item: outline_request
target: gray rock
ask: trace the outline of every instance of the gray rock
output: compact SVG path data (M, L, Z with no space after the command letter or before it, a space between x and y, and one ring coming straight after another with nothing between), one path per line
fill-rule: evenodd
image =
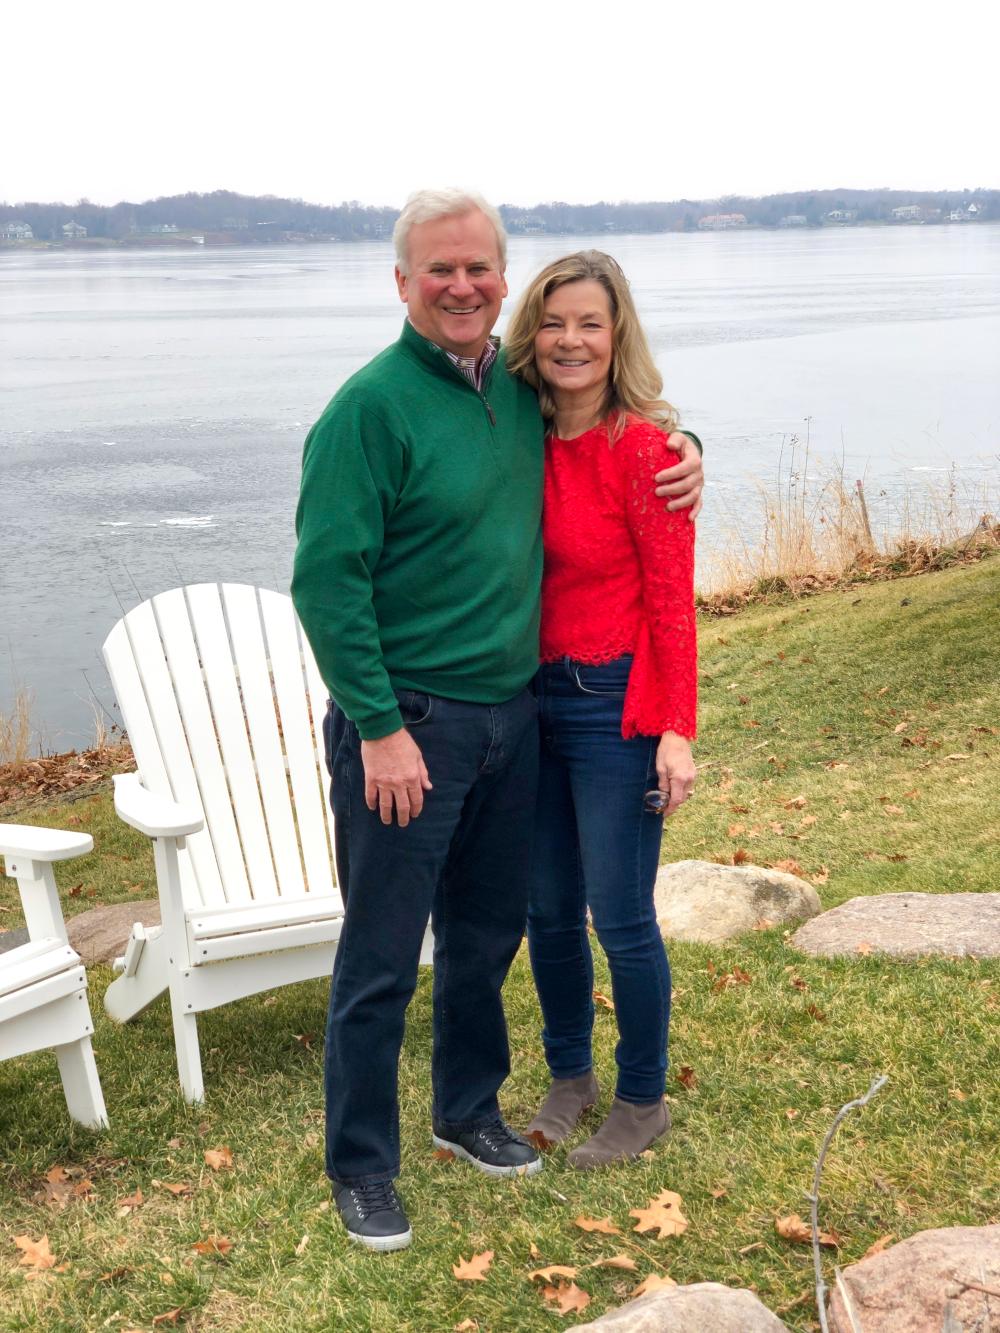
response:
M929 954L957 957L1000 957L1000 893L946 893L936 894L909 892L853 898L799 927L790 943L807 953L820 956L855 955L862 946L862 953L880 953L907 959Z
M160 925L160 908L158 900L142 900L111 905L94 907L67 920L67 931L70 943L80 955L85 965L108 964L123 954L134 923L139 921L145 926Z
M855 1318L853 1326L839 1290L832 1293L828 1307L831 1333L852 1333L852 1326L870 1333L980 1333L1000 1328L1000 1297L965 1287L962 1279L1000 1291L1000 1225L946 1228L924 1231L841 1270Z
M671 938L696 942L719 943L750 931L764 923L777 925L813 916L821 911L821 903L815 888L796 876L782 871L754 866L727 866L695 860L686 860L664 866L658 871L655 892L657 918L664 934Z
M578 1329L614 1330L618 1333L781 1333L788 1328L750 1290L731 1288L717 1283L708 1282L655 1290L589 1323L574 1326Z
M7 952L29 942L29 934L26 927L13 928L0 933L0 954Z

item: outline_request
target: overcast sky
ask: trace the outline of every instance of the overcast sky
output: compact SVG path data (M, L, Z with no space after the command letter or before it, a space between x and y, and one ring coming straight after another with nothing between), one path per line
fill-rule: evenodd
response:
M836 3L675 0L515 0L475 4L382 0L271 3L263 8L221 0L24 2L5 7L0 68L5 114L0 137L0 201L114 201L220 188L335 203L350 199L395 206L421 184L459 184L478 188L497 203L695 198L838 186L924 188L1000 187L1000 127L995 92L998 7L983 0L840 0Z

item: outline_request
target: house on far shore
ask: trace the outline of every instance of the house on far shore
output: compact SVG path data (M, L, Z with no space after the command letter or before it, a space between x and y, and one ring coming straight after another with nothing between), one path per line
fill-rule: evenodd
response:
M792 215L787 215L779 219L778 226L783 228L807 226L808 222L807 215L794 214Z
M72 220L62 225L61 229L64 239L71 240L77 240L86 238L88 229Z
M741 213L731 213L729 214L707 215L698 220L698 228L708 230L721 230L739 228L747 225L747 220L745 215Z
M148 226L147 231L151 234L174 234L178 232L178 228L176 224L170 223L155 224Z
M0 240L13 241L24 241L34 239L31 226L27 223L16 221L10 221L0 225Z
M844 225L855 222L857 218L857 209L834 209L824 215L823 220L824 224L839 225Z
M955 222L964 222L977 220L980 215L980 208L978 204L973 201L966 206L960 206L949 213L949 220Z

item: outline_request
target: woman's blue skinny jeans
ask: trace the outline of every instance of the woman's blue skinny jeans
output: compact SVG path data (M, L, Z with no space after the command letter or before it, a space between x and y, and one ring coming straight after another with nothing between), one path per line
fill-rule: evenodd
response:
M542 666L535 680L541 728L541 764L534 855L530 884L528 927L530 956L544 1021L542 1037L547 1061L553 1078L575 1078L592 1068L593 963L587 928L587 907L609 964L618 1029L616 1096L625 1101L643 1105L659 1100L665 1089L671 985L668 957L657 924L653 896L662 829L662 816L644 809L644 794L657 786L655 757L659 737L621 738L621 718L631 659L627 656L597 667L566 659Z

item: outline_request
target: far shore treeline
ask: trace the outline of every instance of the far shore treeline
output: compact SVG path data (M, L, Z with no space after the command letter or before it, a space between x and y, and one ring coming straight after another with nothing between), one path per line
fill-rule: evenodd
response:
M84 199L72 204L26 202L0 205L0 245L136 245L192 243L225 244L388 239L399 210L366 205L353 201L331 207L271 196L248 196L222 190L101 206ZM709 201L637 202L578 204L547 202L529 208L500 205L510 234L563 234L687 232L708 229L844 226L867 224L927 224L1000 220L1000 190L928 191L835 189L776 194L755 198L732 196Z

